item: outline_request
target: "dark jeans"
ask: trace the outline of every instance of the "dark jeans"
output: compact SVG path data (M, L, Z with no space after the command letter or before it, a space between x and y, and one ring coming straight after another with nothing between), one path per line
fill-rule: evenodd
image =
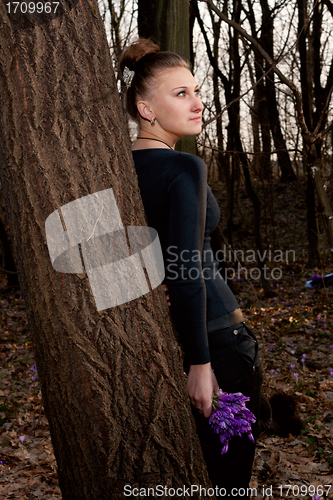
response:
M250 397L247 407L252 411L259 421L260 398L262 379L262 375L258 351L258 344L254 334L246 324L242 323L209 334L209 343L211 355L211 363L220 388L225 392L231 393L238 392ZM221 455L221 445L218 435L214 433L205 417L192 407L203 452L210 478L214 487L225 488L230 497L236 499L249 499L249 495L244 492L248 490L254 456L255 446L246 436L232 438L229 443L229 449L225 455ZM252 425L254 438L256 438L258 423ZM240 491L238 497L235 489L244 488Z

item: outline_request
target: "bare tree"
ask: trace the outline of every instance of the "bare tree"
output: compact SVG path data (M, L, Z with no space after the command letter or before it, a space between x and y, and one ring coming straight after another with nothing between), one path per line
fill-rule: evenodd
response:
M102 311L97 310L87 274L76 269L66 274L52 268L46 240L45 220L52 214L58 213L60 237L68 235L62 207L80 198L112 189L124 226L145 226L145 219L105 34L96 2L74 4L60 2L58 15L46 14L16 17L8 14L5 4L0 5L0 41L2 53L0 64L0 100L1 110L0 145L1 183L6 204L22 292L26 303L45 409L49 421L52 441L58 465L59 480L64 500L123 499L125 485L146 487L160 485L179 487L184 485L207 484L208 480L187 397L180 352L170 321L162 287L130 302Z

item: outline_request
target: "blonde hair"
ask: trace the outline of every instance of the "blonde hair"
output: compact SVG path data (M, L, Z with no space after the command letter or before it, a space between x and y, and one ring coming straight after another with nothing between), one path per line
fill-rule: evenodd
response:
M177 54L167 51L160 51L159 47L149 39L139 38L128 47L123 53L119 62L122 73L125 67L134 72L132 81L127 90L126 99L126 109L129 114L135 121L139 121L140 116L136 105L139 97L143 98L147 98L153 86L153 79L157 77L158 72L162 70L178 67L184 67L190 70L190 64Z

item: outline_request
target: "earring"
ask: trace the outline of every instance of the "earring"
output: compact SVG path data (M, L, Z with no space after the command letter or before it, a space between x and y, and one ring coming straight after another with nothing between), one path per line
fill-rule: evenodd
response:
M152 127L153 126L155 125L155 118L152 118L150 123Z

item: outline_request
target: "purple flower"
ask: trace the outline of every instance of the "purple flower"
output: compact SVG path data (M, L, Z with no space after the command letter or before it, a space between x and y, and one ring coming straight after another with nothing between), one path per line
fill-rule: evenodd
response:
M320 495L316 495L316 493L313 497L313 500L321 500L322 497Z
M290 365L291 367L292 372L295 368L295 364L292 364Z
M270 351L273 351L274 348L273 345L270 345L269 347Z
M330 369L330 374L333 379L333 370L331 367Z
M270 373L272 374L276 371L274 369L270 369Z
M298 381L298 374L299 373L295 372L293 374L296 380L297 383Z
M32 381L35 381L37 377L37 373L38 374L36 365L35 363L30 367L30 371L31 369L34 373L35 374L31 376Z
M296 351L294 350L289 351L292 352L290 353L294 355Z
M25 439L25 435L21 435L23 436L19 436L19 439L21 443L22 452L23 450L23 443Z
M31 370L35 373L37 374L37 367L35 362L30 368L30 370Z
M218 434L222 445L221 454L225 454L228 450L229 440L235 436L242 436L242 434L246 434L251 441L254 442L251 427L251 423L255 423L256 419L252 412L246 407L246 403L250 398L245 396L241 393L234 393L228 394L220 390L219 394L214 396L213 401L213 411L211 416L208 421L211 425L214 432Z
M306 360L306 355L304 352L302 355L301 361L303 364L303 366Z

